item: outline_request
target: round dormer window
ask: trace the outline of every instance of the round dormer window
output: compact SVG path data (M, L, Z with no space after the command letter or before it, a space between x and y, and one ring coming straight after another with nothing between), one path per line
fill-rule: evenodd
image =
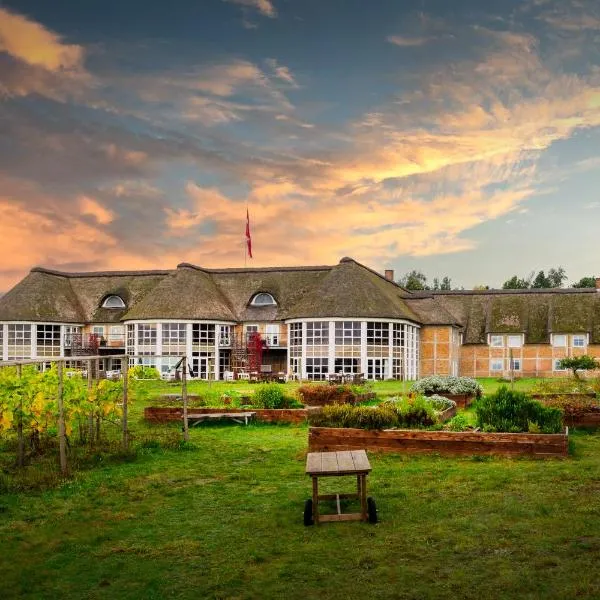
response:
M251 302L251 306L273 306L277 304L274 298L271 294L267 293L257 293L253 298Z
M104 308L121 309L126 307L125 303L121 297L116 295L111 295L106 297L102 304L103 309Z

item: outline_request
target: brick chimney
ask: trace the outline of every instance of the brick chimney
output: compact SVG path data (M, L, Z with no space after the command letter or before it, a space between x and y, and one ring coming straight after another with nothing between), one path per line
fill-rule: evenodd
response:
M386 269L385 272L385 279L389 280L390 281L394 281L394 270L392 269ZM596 279L597 288L600 284L600 279L599 279L597 281Z
M599 277L595 279L595 286L597 291L600 292L600 277Z

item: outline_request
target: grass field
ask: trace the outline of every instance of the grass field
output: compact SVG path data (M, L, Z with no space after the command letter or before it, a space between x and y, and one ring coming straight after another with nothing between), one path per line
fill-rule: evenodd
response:
M600 434L577 432L572 436L572 456L565 460L535 460L474 457L452 458L371 454L370 494L377 499L380 521L376 526L359 523L339 523L307 528L302 525L302 505L310 493L310 483L304 473L307 427L259 425L217 425L191 429L191 446L173 450L150 443L132 460L102 462L58 487L41 493L17 493L0 495L0 597L4 599L133 599L194 598L234 599L273 598L308 599L403 598L595 599L600 597L597 563L600 556ZM142 406L132 406L132 429L135 434L174 440L180 435L177 426L149 426L140 421ZM333 481L325 489L337 490Z

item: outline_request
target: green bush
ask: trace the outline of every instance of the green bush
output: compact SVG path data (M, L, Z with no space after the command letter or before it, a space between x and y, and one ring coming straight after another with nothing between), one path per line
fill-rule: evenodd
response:
M457 431L459 432L464 431L468 428L469 424L467 417L463 414L459 413L452 418L448 423L447 426L450 431Z
M331 404L323 407L319 412L310 414L309 419L311 425L319 427L360 428L367 429L384 429L398 426L398 417L396 411L390 406L373 407L357 406L353 406L346 404Z
M475 407L477 419L477 426L485 431L508 432L523 432L539 430L543 433L557 433L562 431L562 411L556 408L546 407L540 403L528 397L524 392L510 390L504 385L494 394L483 398L478 401Z
M141 365L136 365L128 370L129 378L142 379L160 379L160 374L158 370L154 367L149 367Z
M272 383L258 386L254 393L251 397L250 401L253 406L257 408L275 409L288 408L293 401L293 399L286 396L284 392L284 388L281 384Z

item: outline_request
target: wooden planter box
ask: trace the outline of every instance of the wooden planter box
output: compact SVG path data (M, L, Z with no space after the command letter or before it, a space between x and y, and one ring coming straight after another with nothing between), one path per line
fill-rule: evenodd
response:
M465 408L469 406L473 401L475 395L469 394L459 394L437 393L430 392L432 393L426 393L425 396L439 395L452 400L456 402L458 408Z
M267 422L298 423L304 422L307 418L310 408L298 409L262 409L252 408L246 410L256 413L255 418L260 421ZM144 410L144 418L148 421L154 423L163 423L175 421L181 421L183 416L183 407L146 407ZM195 414L210 414L231 412L235 413L247 409L233 408L189 408L188 412Z
M409 453L434 453L458 455L526 455L538 457L564 457L568 455L568 428L560 434L500 433L431 431L415 430L375 430L310 427L308 437L309 451L330 451L364 449L374 451Z
M441 423L443 423L449 420L455 416L458 410L458 405L456 406L452 406L439 414L439 419Z
M563 420L565 425L571 427L583 427L596 428L600 427L600 399L597 404L592 406L580 409L574 414L565 414ZM535 399L543 403L544 401L562 397L567 397L575 399L582 399L596 398L596 394L592 392L590 393L534 394L530 395Z

